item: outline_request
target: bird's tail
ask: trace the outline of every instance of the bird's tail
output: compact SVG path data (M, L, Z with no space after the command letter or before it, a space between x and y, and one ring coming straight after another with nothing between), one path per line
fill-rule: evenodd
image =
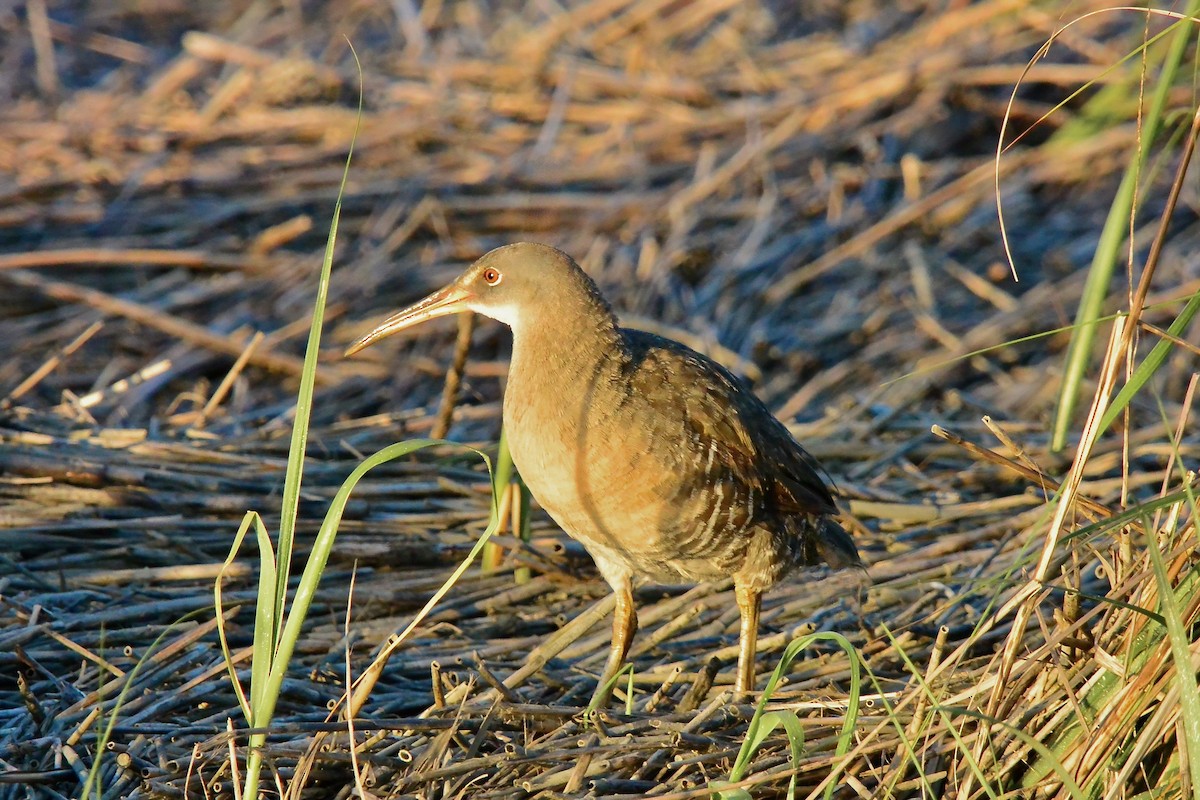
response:
M818 551L823 559L834 569L840 569L850 567L863 567L862 562L852 538L837 522L830 518L826 517L820 520L815 538Z

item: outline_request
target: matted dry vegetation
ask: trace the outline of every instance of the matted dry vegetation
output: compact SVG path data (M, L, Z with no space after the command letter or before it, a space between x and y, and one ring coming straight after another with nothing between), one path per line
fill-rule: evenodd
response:
M49 4L0 14L0 249L0 391L7 395L0 420L0 798L74 796L98 758L102 797L231 797L231 753L242 759L247 737L217 641L211 587L244 510L277 511L294 397L321 251L355 117L357 82L347 36L363 59L366 108L344 208L304 489L300 531L310 533L360 454L435 427L453 326L428 326L350 362L336 355L383 314L426 292L494 245L535 238L570 250L598 280L627 322L678 337L742 372L836 478L873 583L857 603L852 581L796 579L765 597L760 673L799 632L837 630L856 644L872 674L848 758L833 758L852 666L840 649L816 647L797 662L773 702L803 719L806 752L794 766L782 731L765 742L749 772L754 797L781 796L792 773L807 794L839 767L837 797L1068 796L1070 786L1037 748L1052 747L1071 780L1122 797L1175 797L1184 791L1178 688L1160 617L1147 543L1159 542L1189 625L1197 616L1191 513L1113 516L1179 487L1178 462L1194 469L1200 442L1185 418L1194 354L1181 345L1123 429L1101 437L1079 471L1040 582L1029 583L1055 519L1054 486L1072 462L1046 448L1066 332L978 354L977 350L1070 324L1108 205L1138 136L1135 124L1106 114L1136 101L1138 62L1103 73L1140 42L1144 18L1112 13L1071 28L1026 80L1012 111L1019 132L1088 80L1110 81L1115 99L1100 106L1097 85L1041 124L998 162L1019 282L1011 281L996 223L994 149L1010 92L1036 49L1061 25L1060 8L1011 0L967 4L658 2L353 4ZM354 728L363 785L378 797L699 797L728 773L752 709L729 702L739 616L728 585L643 588L631 716L619 702L597 719L580 718L607 649L608 591L583 553L540 515L529 545L513 540L498 572L470 571L391 662ZM476 460L451 454L379 467L355 493L278 708L268 747L268 787L289 784L316 731L331 731L311 768L305 797L350 797L354 788L345 722L326 722L327 706L371 657L449 575L488 520L487 478ZM509 338L497 324L479 324L449 434L467 443L494 443ZM1199 286L1194 180L1179 207L1142 321L1164 327ZM235 658L246 676L256 557L244 553L224 591ZM1148 174L1134 240L1140 253L1152 236L1179 153L1168 149ZM935 423L994 453L991 457L930 433ZM1033 617L1010 638L1021 599ZM1185 85L1171 103L1186 112L1194 100Z

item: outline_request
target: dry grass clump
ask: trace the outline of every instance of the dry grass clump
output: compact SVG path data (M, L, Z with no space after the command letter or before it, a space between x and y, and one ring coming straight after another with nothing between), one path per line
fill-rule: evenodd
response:
M1200 725L1191 657L1198 606L1192 476L1200 446L1192 413L1195 327L1163 336L1199 289L1194 181L1167 203L1191 113L1174 115L1147 164L1132 229L1132 288L1155 238L1162 244L1140 312L1101 328L1128 332L1096 350L1085 388L1094 405L1065 452L1047 446L1070 325L1112 196L1138 142L1140 75L1152 83L1160 50L1105 72L1166 22L1106 13L1072 27L1027 75L1026 63L1063 22L1038 4L996 0L967 5L580 2L569 7L479 3L276 5L254 1L182 9L29 3L26 17L5 17L0 118L0 333L6 343L0 374L0 798L74 796L96 764L101 797L230 797L242 773L247 737L217 638L211 588L245 509L277 510L319 256L354 124L356 75L344 36L363 57L366 108L342 219L301 502L298 548L305 549L337 486L366 452L433 429L454 335L430 328L352 363L335 354L380 315L421 294L494 245L534 237L573 252L629 321L679 338L742 372L838 480L873 582L861 595L846 577L790 582L764 599L762 661L773 663L793 639L815 630L842 633L862 663L823 639L793 663L767 710L794 712L804 736L782 726L763 739L739 784L755 797L824 793L828 781L837 797L1175 797L1194 792ZM754 709L728 701L738 616L728 585L642 588L631 695L593 718L580 716L604 660L611 600L584 553L539 515L528 542L502 534L506 555L496 571L470 570L390 661L352 733L326 709L369 662L469 551L488 519L487 479L475 460L447 454L378 467L354 493L267 736L265 786L313 797L702 797L731 775ZM497 326L480 325L452 413L451 437L478 444L496 440L507 343ZM251 554L233 565L223 592L232 661L247 680L255 579ZM1174 342L1164 365L1107 430L1096 423L1155 342ZM1019 282L1012 282L995 218L996 169ZM993 161L1004 114L1021 140ZM1193 108L1190 84L1168 92L1169 109ZM1114 292L1104 311L1130 309L1132 290ZM848 717L854 733L848 755L833 755ZM1044 120L1045 113L1087 81L1098 82ZM849 707L850 683L863 678L863 702Z

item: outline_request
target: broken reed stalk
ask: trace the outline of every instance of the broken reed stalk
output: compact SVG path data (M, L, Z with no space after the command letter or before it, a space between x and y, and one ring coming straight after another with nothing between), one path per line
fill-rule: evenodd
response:
M469 312L457 315L457 330L458 330L452 362L447 371L437 417L432 433L433 439L444 439L448 435L471 343L471 338L475 325L475 315Z

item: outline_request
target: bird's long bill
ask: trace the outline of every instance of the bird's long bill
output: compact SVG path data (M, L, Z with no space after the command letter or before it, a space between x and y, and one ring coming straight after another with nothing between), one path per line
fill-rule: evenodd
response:
M464 311L468 308L466 304L471 294L456 284L451 284L446 287L430 295L413 305L394 314L370 332L349 346L345 352L346 357L352 355L380 340L397 332L434 318Z

